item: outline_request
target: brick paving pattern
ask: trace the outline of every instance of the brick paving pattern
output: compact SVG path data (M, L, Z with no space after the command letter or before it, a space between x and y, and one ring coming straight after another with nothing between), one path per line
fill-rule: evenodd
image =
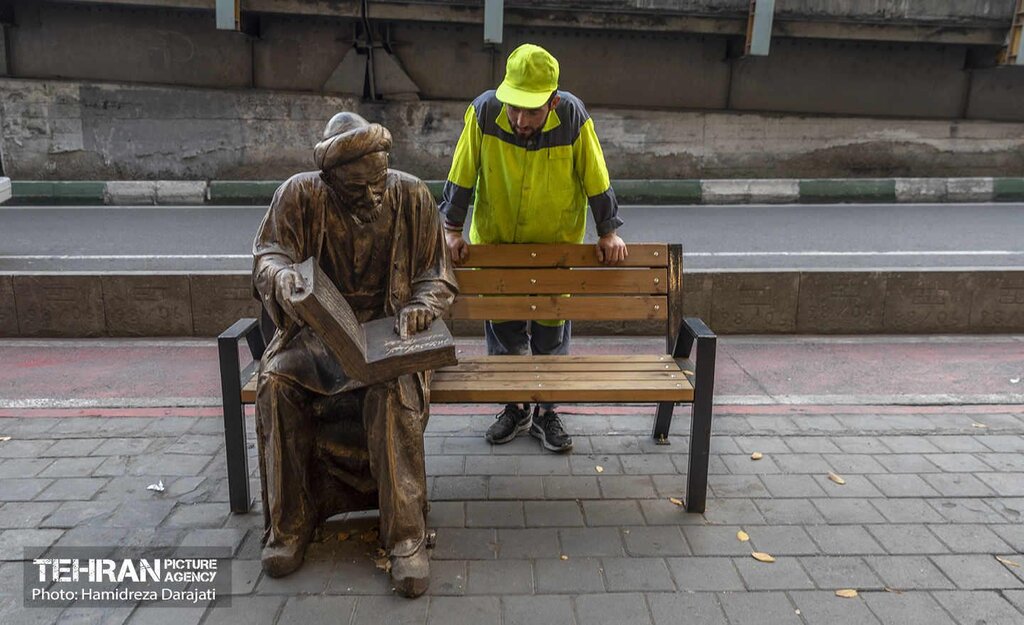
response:
M565 420L576 439L576 450L569 456L551 455L528 436L494 449L481 440L490 416L434 415L427 433L427 463L432 501L430 524L438 533L429 596L413 601L397 598L357 533L375 524L373 516L357 515L328 522L299 574L275 581L262 575L258 560L262 518L259 503L249 515L229 515L221 421L212 417L1 418L0 474L0 623L216 623L332 623L489 624L660 625L679 622L732 624L1024 623L1024 568L1002 563L996 556L1024 566L1024 410L994 406L991 413L886 408L809 414L794 406L791 412L721 409L716 419L707 514L690 516L669 499L684 499L688 414L679 411L670 447L649 441L650 416L638 410L606 415L567 413ZM24 609L21 596L23 548L114 544L224 546L234 552L232 606ZM763 564L749 555L753 550L771 553L777 561ZM833 593L840 588L857 588L859 597L844 600ZM163 494L145 488L160 479L166 485ZM842 486L827 478L830 470L846 479ZM735 538L740 529L750 534L749 544ZM342 529L357 537L338 541Z

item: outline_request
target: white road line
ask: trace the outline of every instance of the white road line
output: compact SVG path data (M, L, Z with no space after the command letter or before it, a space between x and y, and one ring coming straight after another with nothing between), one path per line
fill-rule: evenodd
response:
M0 349L7 348L30 348L73 349L112 348L132 349L139 348L172 348L176 347L209 349L216 344L217 337L205 337L164 339L138 338L124 337L122 338L90 338L68 339L0 339Z
M177 254L173 255L169 254L163 255L159 254L141 255L126 255L120 254L118 255L0 255L0 259L7 260L177 260L181 259L190 260L225 260L252 259L252 254L191 254L185 255Z
M698 252L684 253L684 256L697 257L762 257L766 256L777 257L823 257L836 256L840 257L879 256L999 256L1019 256L1024 255L1024 251L986 250L956 251L939 250L935 251L798 251L754 252Z
M76 398L40 398L0 399L0 409L72 409L95 408L160 408L183 407L208 407L221 405L221 397L152 397L148 398L126 397L107 398L80 399Z
M757 406L786 405L871 406L950 406L973 405L1014 405L1024 403L1024 394L919 394L871 395L861 394L839 395L722 395L715 398L715 405ZM85 409L202 407L219 407L222 400L218 397L153 397L147 398L121 397L84 399L66 398L0 398L0 409Z
M938 256L1024 256L1024 251L994 250L963 250L959 251L941 250L931 251L783 251L761 252L694 252L684 253L684 257L712 257L716 258L729 257L870 257L874 256L887 257ZM90 255L66 254L68 255L0 255L0 259L7 260L247 260L252 258L252 254L146 254L132 255L128 254Z

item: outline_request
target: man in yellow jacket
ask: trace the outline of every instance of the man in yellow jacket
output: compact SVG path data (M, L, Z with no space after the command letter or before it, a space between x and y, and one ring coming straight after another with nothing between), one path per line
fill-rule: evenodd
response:
M456 264L468 259L468 246L463 236L463 227L475 187L476 197L469 238L473 244L518 243L582 243L585 235L587 207L589 203L599 237L596 254L602 263L612 265L622 262L629 252L616 230L624 222L617 216L618 206L594 125L581 100L567 91L558 91L559 66L555 57L539 46L524 43L509 55L504 82L476 98L467 110L440 207L445 217L446 241ZM488 321L484 327L489 355L567 354L571 337L571 321ZM491 444L505 444L527 429L550 451L566 451L573 446L552 404L535 405L532 415L528 405L507 404L485 435Z

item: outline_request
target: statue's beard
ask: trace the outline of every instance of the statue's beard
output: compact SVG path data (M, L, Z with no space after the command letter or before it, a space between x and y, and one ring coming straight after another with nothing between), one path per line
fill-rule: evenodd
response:
M333 183L331 176L322 173L321 177L326 184L339 210L351 214L358 223L370 223L376 220L383 212L384 205L383 201L375 205L368 202L363 198L354 200L347 198L345 194L338 190Z
M369 223L374 221L379 218L383 211L383 202L378 203L376 206L368 205L364 202L357 204L348 204L348 208L357 222L364 223Z

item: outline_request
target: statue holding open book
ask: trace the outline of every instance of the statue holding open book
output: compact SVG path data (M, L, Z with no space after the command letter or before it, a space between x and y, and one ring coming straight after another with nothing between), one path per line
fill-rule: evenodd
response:
M429 581L426 517L427 505L423 440L429 409L429 370L453 362L454 350L441 318L454 299L457 288L435 203L424 182L387 166L392 139L387 129L352 113L340 113L331 119L313 154L318 171L296 174L279 187L254 242L253 285L277 329L262 359L257 390L257 435L260 440L266 526L262 563L268 576L284 576L298 569L317 526L328 517L342 512L380 508L380 543L389 555L391 576L397 591L409 597L424 593Z

